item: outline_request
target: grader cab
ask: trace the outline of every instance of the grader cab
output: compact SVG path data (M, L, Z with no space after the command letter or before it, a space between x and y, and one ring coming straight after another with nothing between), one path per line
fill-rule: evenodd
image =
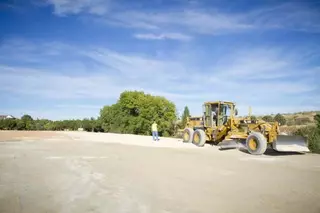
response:
M277 122L266 122L262 120L252 120L250 118L237 118L237 113L238 114L235 103L226 101L218 101L214 102L205 102L203 105L202 125L196 127L186 127L183 132L183 141L191 143L201 147L207 142L211 142L223 148L237 148L241 144L245 146L251 154L260 155L264 153L268 147L270 147L279 152L309 152L305 138L298 136L292 136L280 135L279 126Z

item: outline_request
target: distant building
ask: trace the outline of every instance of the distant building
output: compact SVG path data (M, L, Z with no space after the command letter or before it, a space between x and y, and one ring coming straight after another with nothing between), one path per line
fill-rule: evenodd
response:
M0 115L0 120L3 119L14 119L15 117L11 115Z

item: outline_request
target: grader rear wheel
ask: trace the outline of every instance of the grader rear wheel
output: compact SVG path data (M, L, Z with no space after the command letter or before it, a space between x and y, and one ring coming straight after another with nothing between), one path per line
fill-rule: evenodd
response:
M206 136L205 132L201 129L198 129L194 132L193 137L192 143L196 145L197 146L201 147L204 146L204 145L206 141Z
M191 143L193 138L194 132L195 131L191 128L186 128L183 132L183 142L187 143Z

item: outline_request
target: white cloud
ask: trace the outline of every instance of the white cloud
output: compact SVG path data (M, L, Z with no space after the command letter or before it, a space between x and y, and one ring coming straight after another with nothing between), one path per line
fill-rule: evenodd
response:
M288 3L278 4L277 6L258 9L248 12L248 18L251 19L252 23L256 26L262 27L268 29L288 29L292 30L313 32L320 33L320 14L316 8L312 8L312 6L308 6L308 4L304 4L304 2L297 2L293 3Z
M143 34L136 34L133 36L139 39L152 40L167 40L165 39L175 40L188 41L193 37L179 33L164 33L158 34L150 33L147 33Z
M96 15L102 15L106 13L108 11L110 2L108 1L110 0L46 0L48 4L50 4L54 6L54 11L56 15L62 16L68 14L76 14L84 12Z
M223 14L215 11L205 12L207 11L185 10L173 12L154 12L132 11L127 11L111 14L105 18L107 24L111 21L120 25L134 28L151 29L172 30L179 29L183 31L188 31L193 33L208 34L217 34L229 32L235 32L249 29L253 27L251 24L247 24L243 19L243 15L239 15L233 14L234 15Z
M112 0L47 0L48 4L53 5L55 14L61 16L71 14L80 14L84 13L94 15L94 20L100 22L120 27L125 27L148 30L151 32L144 35L137 35L138 38L151 39L159 39L163 38L176 37L176 39L183 40L181 36L177 36L173 35L169 36L159 35L155 34L155 30L165 32L175 31L185 35L184 39L190 36L185 34L205 34L214 35L243 32L253 32L253 30L275 30L281 29L316 32L320 32L320 15L316 9L307 6L307 4L299 3L284 3L274 6L255 8L251 10L236 11L226 12L205 4L186 7L183 5L172 7L166 10L145 8L143 6L135 7L133 2L126 2L126 6L122 3Z
M73 99L108 99L117 97L124 87L120 85L121 80L116 78L112 78L106 74L95 74L74 76L70 76L67 74L56 73L49 70L41 70L16 67L0 67L1 78L0 81L1 84L0 91L9 93L27 95L50 99L66 100ZM129 85L128 89L131 89Z
M127 90L143 90L148 93L165 96L176 103L179 109L183 109L185 105L189 106L193 114L200 114L202 102L212 100L229 100L236 101L241 107L250 105L259 112L263 113L269 108L282 110L286 107L299 110L313 106L319 96L312 93L320 87L314 80L318 70L309 68L309 72L300 72L307 69L300 64L299 54L279 57L284 50L277 48L260 48L239 50L232 54L219 55L219 63L210 64L198 71L196 66L177 58L161 59L139 54L127 54L100 47L71 46L60 43L38 43L26 42L26 48L19 46L24 55L18 58L23 63L23 56L27 61L29 52L33 58L42 57L44 52L50 53L53 49L59 56L64 57L67 61L59 61L60 70L55 70L50 60L57 55L46 54L46 61L41 68L33 68L31 64L22 66L6 64L0 59L0 90L1 94L8 94L17 95L28 100L28 97L36 97L42 102L54 102L55 106L51 108L59 114L59 108L62 114L68 106L75 105L80 109L92 112L98 109L90 106L92 101L106 104L115 102L122 91ZM82 65L77 72L70 72L70 62ZM8 51L6 57L15 59L15 52ZM0 53L4 53L2 47L9 48L9 42L0 47ZM313 97L307 102L302 102L307 97ZM199 57L198 62L203 61ZM242 111L246 112L246 106Z
M232 13L224 13L209 7L205 9L180 9L175 11L161 12L127 11L111 14L105 18L107 21L111 20L125 26L137 28L150 28L166 30L174 29L178 29L198 34L209 34L213 35L229 33L244 32L255 30L276 29L284 29L304 31L320 32L320 14L315 10L301 6L299 6L292 4L288 5L283 5L276 7L265 8L242 12Z

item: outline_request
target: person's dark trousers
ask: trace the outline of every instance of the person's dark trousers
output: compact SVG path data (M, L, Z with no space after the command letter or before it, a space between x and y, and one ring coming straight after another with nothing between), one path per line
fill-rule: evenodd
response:
M160 140L158 138L158 132L156 131L152 131L153 140L158 140L156 141Z

